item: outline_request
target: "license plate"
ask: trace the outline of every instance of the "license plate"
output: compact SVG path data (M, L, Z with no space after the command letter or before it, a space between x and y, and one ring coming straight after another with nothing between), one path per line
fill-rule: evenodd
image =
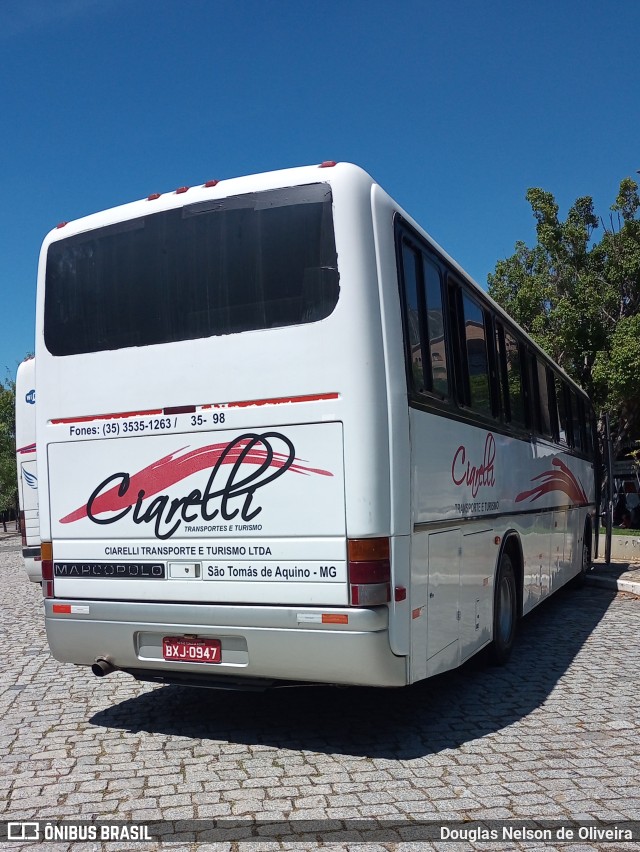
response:
M221 643L220 639L174 637L163 637L163 656L165 660L172 661L215 663L221 663Z

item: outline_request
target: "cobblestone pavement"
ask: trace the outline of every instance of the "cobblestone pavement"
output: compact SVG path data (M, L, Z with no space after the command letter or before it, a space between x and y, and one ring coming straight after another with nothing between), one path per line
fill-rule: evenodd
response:
M640 599L601 588L562 592L523 621L513 661L501 670L474 661L460 670L404 690L310 688L257 693L234 693L143 685L120 672L98 680L87 670L57 663L47 653L40 588L26 579L16 539L0 541L3 668L0 680L0 806L4 819L124 819L255 818L267 820L308 819L516 819L640 820L640 717L637 670L640 641ZM400 849L469 849L471 844L426 842L417 843L343 842L332 847L359 850ZM215 843L207 849L316 849L319 843L286 842ZM632 848L634 844L600 844L583 840L561 848L573 850ZM99 844L44 843L38 848L99 849ZM503 846L475 843L472 848L544 848L531 843L515 842ZM139 850L159 848L156 842L120 846ZM176 844L171 850L205 848L203 844ZM5 849L24 849L30 844L10 843Z

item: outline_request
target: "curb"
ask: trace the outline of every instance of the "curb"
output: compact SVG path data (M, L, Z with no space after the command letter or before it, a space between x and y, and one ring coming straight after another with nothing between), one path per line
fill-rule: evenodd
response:
M636 596L640 597L640 579L625 579L622 577L609 576L605 574L591 573L586 576L585 583L590 585L613 589L624 592L630 593Z

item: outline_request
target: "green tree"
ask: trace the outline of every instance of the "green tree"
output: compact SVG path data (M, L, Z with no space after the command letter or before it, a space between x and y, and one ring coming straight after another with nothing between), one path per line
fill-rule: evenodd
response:
M17 500L17 481L15 447L15 383L9 379L5 384L0 383L0 518L6 530L6 512L16 506Z
M624 178L607 220L597 218L591 197L578 198L563 222L558 215L558 206L552 194L538 188L529 189L526 195L536 221L537 244L531 248L519 241L512 256L497 263L494 273L488 277L489 292L519 323L591 396L597 409L609 409L618 442L640 435L640 235L638 184L630 178Z

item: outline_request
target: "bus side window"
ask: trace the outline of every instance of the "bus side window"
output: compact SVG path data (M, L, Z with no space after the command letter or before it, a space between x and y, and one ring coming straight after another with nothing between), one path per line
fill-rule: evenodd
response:
M558 376L554 374L558 420L558 433L559 443L566 445L571 445L571 424L568 403L569 402L567 389L564 381Z
M527 376L529 391L530 421L533 433L542 433L542 421L540 409L540 397L538 381L537 360L534 354L527 348L526 352Z
M442 397L448 397L449 393L448 367L442 292L442 284L440 272L437 266L423 255L423 264L424 286L426 301L428 344L430 360L431 384L430 388L433 393Z
M504 329L501 322L495 321L495 335L497 363L499 378L499 393L500 405L504 421L508 423L511 422L511 408L509 396L508 377L505 343L505 336Z
M497 344L501 379L503 406L505 420L513 425L524 429L527 424L525 412L525 398L520 349L518 342L501 323L497 323Z
M537 376L539 395L540 431L545 437L552 438L554 433L552 418L551 394L549 385L548 372L546 365L537 359Z
M461 288L451 276L447 274L447 297L451 339L452 371L456 400L459 405L469 406L469 398L468 377L464 368L463 352L464 348L464 330Z
M405 309L407 330L407 339L409 366L412 382L413 390L418 393L423 393L426 387L425 378L425 354L423 344L424 336L422 326L421 288L418 276L418 259L415 250L403 240L402 245L402 259Z
M449 397L449 375L446 332L440 269L413 240L403 237L401 242L402 272L407 355L413 393L421 395L426 393L445 398Z
M591 405L582 401L585 412L585 440L586 438L585 451L590 459L596 458L597 454L597 422L594 411Z
M586 420L584 412L584 407L580 398L572 391L570 392L571 404L572 425L573 439L573 445L576 450L581 452L587 449L586 433Z
M462 296L462 301L464 317L464 338L470 409L487 416L493 415L490 387L490 376L487 346L488 342L485 324L485 316L481 306L465 292Z

